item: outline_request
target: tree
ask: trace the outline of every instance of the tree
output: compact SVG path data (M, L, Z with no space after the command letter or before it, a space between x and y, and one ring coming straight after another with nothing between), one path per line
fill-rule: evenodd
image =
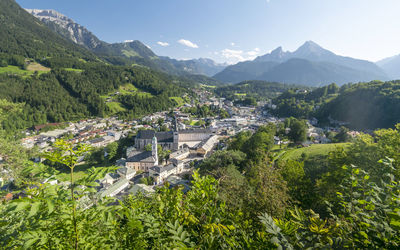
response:
M306 132L307 126L304 120L293 119L290 123L290 131L288 135L291 140L295 143L297 143L299 144L305 141L306 141L307 137L307 130Z
M351 138L349 134L348 135L349 129L347 128L342 126L340 129L339 133L334 137L335 141L338 142L348 142L350 139Z
M70 188L71 192L72 208L72 217L74 230L73 239L74 244L73 245L74 249L78 249L79 240L79 236L77 224L76 207L76 201L74 195L75 195L74 190L75 183L74 182L74 169L78 163L78 159L86 153L90 148L86 145L82 144L78 144L76 147L71 143L66 142L62 140L58 140L53 144L54 151L45 155L45 157L51 161L63 164L70 168L70 180L71 184Z
M116 155L117 157L118 144L117 142L113 142L113 143L108 144L105 149L105 151L106 151L108 155L107 156L109 160L109 161L114 160L115 160Z
M0 60L0 67L7 67L8 65L7 61L5 60Z

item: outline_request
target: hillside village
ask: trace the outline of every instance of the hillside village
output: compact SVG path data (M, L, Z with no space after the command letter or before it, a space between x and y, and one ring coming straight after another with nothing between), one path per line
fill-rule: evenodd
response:
M236 105L231 101L215 97L211 92L204 90L195 90L198 100L198 106L207 105L228 111L230 118L213 117L197 118L181 111L195 105L186 103L172 111L159 112L131 121L124 121L114 117L89 119L67 124L63 127L40 133L35 131L46 126L38 126L31 130L26 131L27 136L22 141L22 145L27 148L37 147L41 152L52 151L52 145L58 138L63 138L73 143L83 143L95 148L101 148L134 134L131 141L131 145L125 150L125 156L117 160L114 164L120 168L115 172L106 174L104 178L97 181L99 185L98 190L99 197L122 197L129 194L154 192L156 187L161 186L167 181L171 186L182 185L189 189L190 187L188 178L192 173L196 165L204 159L208 157L216 150L223 150L225 146L224 141L242 131L256 131L259 127L268 123L283 123L285 119L272 116L268 111L276 107L269 101L258 102L257 106L246 106ZM307 122L307 140L303 145L331 143L325 132L338 132L338 128L322 128L316 127L317 119L312 119ZM277 146L290 143L276 136L273 141ZM208 125L196 126L193 121L206 120ZM168 153L164 160L159 158L159 149ZM53 184L69 185L69 183L52 180ZM359 133L352 130L351 135L355 136ZM83 156L80 160L83 164L85 160ZM34 159L39 162L45 159Z

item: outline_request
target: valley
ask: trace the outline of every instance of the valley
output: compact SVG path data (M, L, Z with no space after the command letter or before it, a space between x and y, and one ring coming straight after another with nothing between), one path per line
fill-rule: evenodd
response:
M290 7L282 1L263 1L263 13L260 3L214 1L178 3L174 0L150 5L147 1L88 3L62 3L55 1L0 0L0 214L0 249L398 249L400 242L400 103L399 56L373 61L373 54L389 55L389 37L371 51L371 42L367 36L350 53L355 57L343 56L365 31L375 39L381 39L380 30L391 30L397 19L389 18L392 9L381 3L349 3L345 10L333 2L328 9L314 1L292 2ZM381 13L381 4L388 16L373 18L374 13ZM369 55L370 60L356 59L358 55ZM345 36L339 34L350 27L352 31ZM285 51L281 45L270 52L279 43L293 50ZM334 49L336 54L318 44ZM365 18L377 23L369 25Z

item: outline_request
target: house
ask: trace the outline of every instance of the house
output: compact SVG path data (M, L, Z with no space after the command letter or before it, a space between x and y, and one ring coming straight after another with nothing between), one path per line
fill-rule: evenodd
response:
M104 186L109 186L113 184L115 183L113 182L116 182L118 176L114 175L116 174L109 173L107 174L106 174L104 178L100 180L99 179L99 183L103 185Z
M129 180L128 180L125 178L120 178L116 183L112 185L108 188L100 192L99 193L100 198L107 197L113 197L120 193L121 192L129 186Z
M155 191L152 186L148 186L144 184L135 184L137 185L133 185L128 191L129 194L135 195L139 192L144 193L142 194L148 195L154 193Z
M155 166L149 169L149 176L153 177L156 185L158 184L162 184L166 179L169 176L173 174L178 174L182 173L183 169L183 162L175 159L172 159L168 165L164 166Z
M280 145L282 143L279 137L278 136L274 136L274 144L276 145Z
M117 172L119 175L129 180L133 178L135 176L136 172L134 169L126 167L122 167L118 169Z
M190 155L190 151L188 147L185 147L177 151L170 154L170 159L174 159L181 160L185 159Z

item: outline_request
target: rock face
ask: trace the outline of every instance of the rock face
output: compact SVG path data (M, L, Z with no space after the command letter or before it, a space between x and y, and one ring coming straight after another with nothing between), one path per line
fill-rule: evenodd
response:
M74 21L66 16L56 11L52 10L25 9L27 12L33 15L59 34L75 43L83 46L90 49L94 49L104 43L84 27Z

